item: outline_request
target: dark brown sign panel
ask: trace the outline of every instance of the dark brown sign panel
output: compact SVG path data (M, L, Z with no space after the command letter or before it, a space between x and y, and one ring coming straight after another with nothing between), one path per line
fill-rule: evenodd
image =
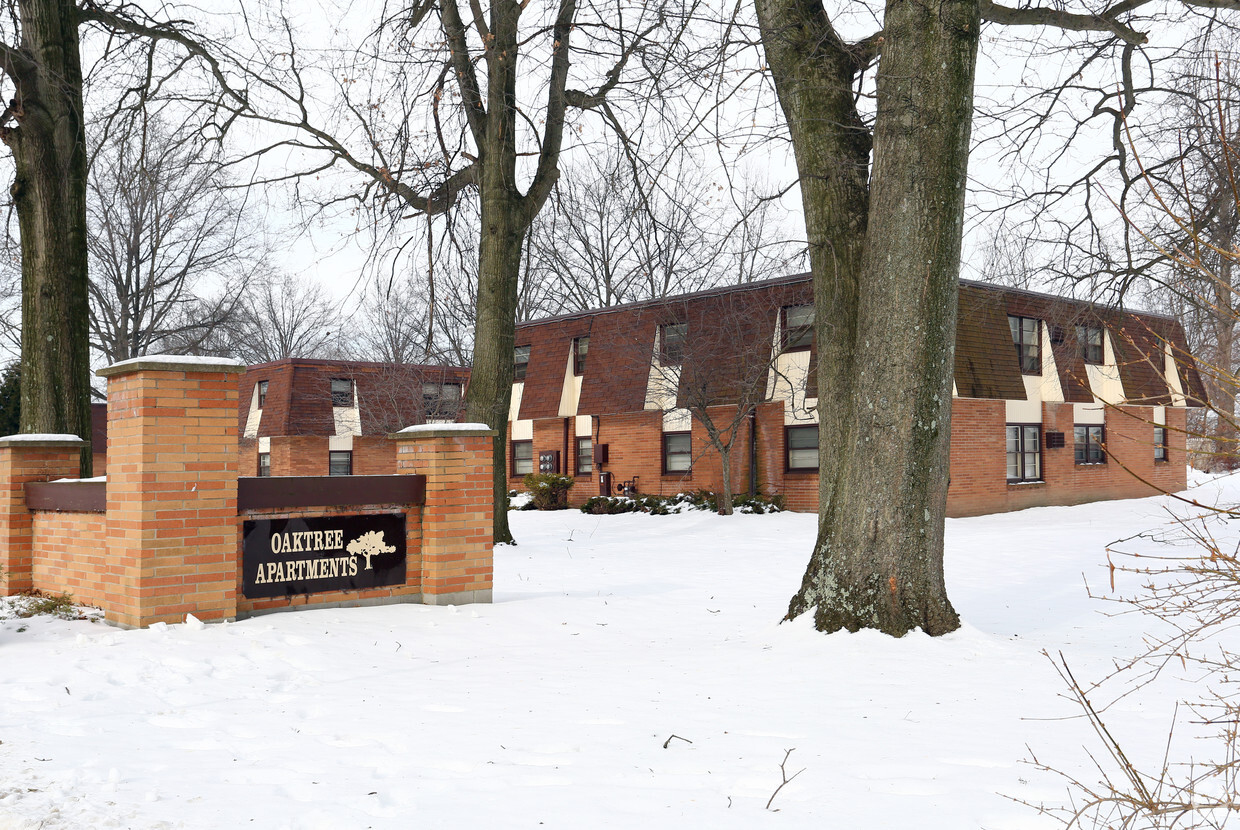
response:
M266 598L340 590L351 590L405 584L406 573L405 517L401 515L375 514L259 520L248 520L243 523L243 593L246 598Z

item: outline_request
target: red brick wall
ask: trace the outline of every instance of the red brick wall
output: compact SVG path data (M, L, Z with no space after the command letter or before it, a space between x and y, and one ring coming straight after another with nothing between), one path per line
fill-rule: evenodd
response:
M58 593L69 592L76 603L106 608L118 607L124 603L122 574L120 558L107 543L107 519L104 513L39 512L33 512L33 533L37 543L34 547L32 569L34 584L49 592Z
M353 474L358 475L390 475L396 473L396 443L384 436L354 436L352 445L353 459Z
M238 475L242 477L252 477L257 476L258 441L254 439L240 439L238 443L238 458L237 463Z
M325 436L274 436L270 438L271 462L272 476L327 476L329 469L329 439Z
M1154 464L1152 409L1148 407L1109 408L1105 413L1106 464L1076 465L1074 458L1074 410L1071 403L1043 403L1042 452L1043 483L1006 484L1005 411L1003 402L960 398L954 400L948 516L968 516L1048 505L1075 504L1107 499L1145 497L1161 490L1173 492L1186 488L1183 424L1185 417L1184 409L1167 409L1170 462ZM1045 449L1045 434L1052 431L1065 433L1065 447Z
M693 468L688 474L662 472L662 412L644 411L634 413L597 416L592 437L596 448L602 444L609 444L609 462L605 465L595 464L592 476L575 476L574 488L570 492L570 505L578 505L599 493L598 476L601 471L612 472L614 486L637 475L639 493L666 495L701 489L722 490L722 467L720 453L711 445L705 427L695 417L691 426L694 454ZM785 472L783 402L761 404L756 411L758 454L757 491L767 495L783 493L791 509L811 511L817 508L817 475ZM571 474L575 468L576 436L571 434L572 420L568 420L570 433L566 468L564 462L564 418L535 420L533 426L533 445L535 464L539 451L558 450L562 453L562 470ZM732 489L734 493L747 493L749 488L749 421L743 420L731 451ZM711 409L718 423L729 423L732 415L729 406ZM524 490L522 478L509 473L508 484L510 490ZM506 467L511 472L511 439Z
M271 472L272 476L327 476L329 469L329 438L321 436L278 436L270 438ZM385 435L370 436L354 436L352 441L353 475L393 475L396 469L396 445ZM242 439L238 446L238 467L240 476L257 476L258 440Z
M969 515L1013 509L1007 506L1008 488L1006 483L1005 402L998 400L957 398L953 401L950 458L950 484L948 492L948 515ZM1042 484L1024 484L1020 488L1044 488Z
M426 500L422 512L421 559L420 577L424 603L431 604L464 601L490 601L493 579L493 500L492 453L494 432L483 427L472 431L431 431L401 435L397 440L397 473L426 473Z
M235 605L233 578L235 551L232 529L236 514L238 367L217 371L195 364L169 364L156 361L108 371L109 467L107 490L107 544L116 557L123 603L106 608L110 620L126 625L143 626L159 621L178 622L189 612L204 620L233 616Z
M26 482L51 480L78 475L81 442L30 442L6 440L0 443L0 589L6 594L38 587L33 580L34 549L33 514L27 510L24 490Z

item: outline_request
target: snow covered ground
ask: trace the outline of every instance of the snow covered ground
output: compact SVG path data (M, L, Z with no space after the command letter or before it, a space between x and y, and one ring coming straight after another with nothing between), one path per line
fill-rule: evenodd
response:
M511 514L520 545L497 550L495 604L452 608L407 605L285 613L220 625L189 624L126 632L97 623L41 618L0 620L0 828L631 828L1040 828L1054 824L1014 799L1063 801L1063 783L1021 762L1031 754L1087 777L1087 734L1042 650L1063 651L1080 677L1099 678L1113 659L1135 654L1147 623L1134 615L1112 617L1083 588L1108 589L1105 544L1167 523L1166 498L1154 498L948 521L946 562L949 592L966 625L947 637L816 634L806 619L778 624L805 566L815 527L814 516L590 516L575 512ZM1173 684L1117 703L1107 721L1140 760L1162 757ZM1192 492L1200 498L1240 500L1235 478L1205 483ZM791 748L786 772L804 771L765 806L781 781L780 763Z

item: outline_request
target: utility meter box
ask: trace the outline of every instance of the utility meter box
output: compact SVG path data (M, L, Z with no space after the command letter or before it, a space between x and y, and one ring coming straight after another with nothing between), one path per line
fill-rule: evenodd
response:
M560 452L556 450L540 451L539 456L538 472L541 474L554 474L560 472Z

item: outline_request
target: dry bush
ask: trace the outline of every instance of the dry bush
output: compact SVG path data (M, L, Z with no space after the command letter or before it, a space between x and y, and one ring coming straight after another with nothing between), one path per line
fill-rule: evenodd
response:
M1055 760L1032 757L1033 766L1066 780L1069 796L1066 804L1029 804L1069 828L1128 828L1145 830L1215 828L1240 824L1240 689L1240 650L1233 645L1240 622L1240 542L1233 528L1240 511L1235 505L1208 505L1180 497L1182 514L1185 503L1195 508L1189 515L1174 515L1168 527L1121 540L1109 546L1110 592L1090 594L1118 607L1118 613L1141 613L1149 622L1144 648L1096 683L1078 680L1062 653L1051 658L1073 702L1092 730L1089 774L1068 771ZM1240 242L1234 233L1217 234L1218 216L1240 216L1240 133L1227 124L1220 70L1216 131L1232 139L1218 142L1216 170L1208 200L1185 198L1195 183L1185 170L1179 194L1167 194L1146 174L1152 196L1175 227L1170 235L1140 234L1159 249L1178 277L1171 282L1179 299L1229 332L1240 322L1240 288L1231 276L1240 273ZM1188 440L1205 454L1204 468L1235 470L1240 464L1235 407L1239 387L1234 356L1229 350L1209 355L1199 364L1212 400ZM1126 697L1130 703L1154 694L1154 684L1162 680L1189 681L1191 690L1173 709L1161 759L1149 765L1134 759L1104 720L1109 705ZM1116 583L1137 585L1128 593L1116 593Z

